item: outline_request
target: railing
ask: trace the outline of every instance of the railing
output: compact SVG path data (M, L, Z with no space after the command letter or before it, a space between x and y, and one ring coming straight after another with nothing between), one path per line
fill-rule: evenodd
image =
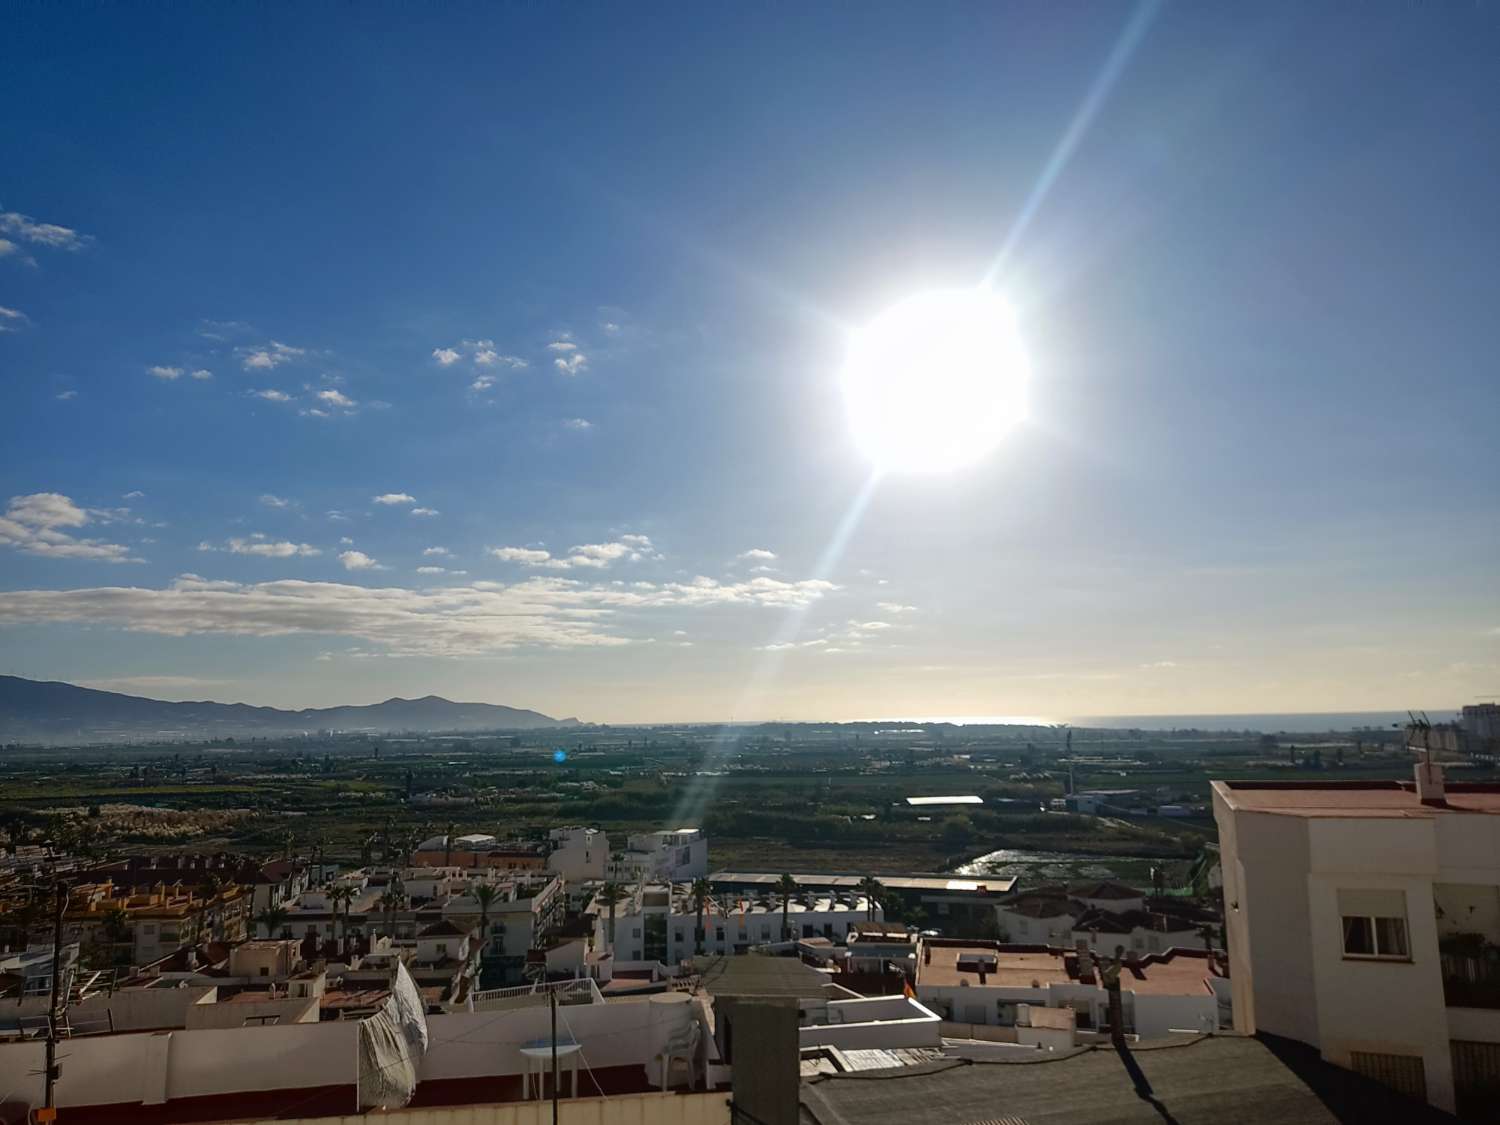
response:
M568 980L477 991L472 994L473 1001L476 1005L487 1002L521 999L525 1001L534 1000L545 1002L550 995L556 994L559 1005L603 1003L603 997L593 979L587 977Z
M1500 1009L1500 950L1491 948L1478 953L1442 952L1440 956L1445 1002L1449 1006Z

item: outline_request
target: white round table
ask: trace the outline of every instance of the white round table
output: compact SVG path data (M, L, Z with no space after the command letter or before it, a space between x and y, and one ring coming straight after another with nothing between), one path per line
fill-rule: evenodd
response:
M553 1040L544 1037L527 1042L519 1050L528 1065L523 1081L523 1098L529 1099L533 1076L536 1084L536 1098L540 1100L544 1096L546 1075L550 1071L554 1050ZM578 1063L582 1045L571 1039L560 1039L556 1040L555 1053L560 1065L567 1062L570 1085L570 1097L577 1097Z

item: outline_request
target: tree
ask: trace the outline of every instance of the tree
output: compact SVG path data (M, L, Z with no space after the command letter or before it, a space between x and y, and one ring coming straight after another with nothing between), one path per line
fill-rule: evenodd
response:
M394 937L396 913L405 908L409 900L399 876L393 876L392 880L388 885L378 901L386 915L388 935Z
M255 921L266 928L266 938L274 938L279 930L283 929L289 918L289 912L280 906L271 906L261 911L256 917Z
M867 876L859 883L859 889L866 899L866 906L867 920L873 922L876 906L882 902L885 892L883 885L873 876Z
M624 888L619 884L608 880L603 885L597 897L606 904L608 911L608 926L607 935L609 948L612 953L614 948L615 938L616 909L617 905L625 896Z
M703 952L704 933L703 920L704 909L712 893L712 886L706 878L699 878L691 884L690 893L694 901L695 909L694 954L700 956Z
M799 886L793 875L784 872L779 878L776 884L776 888L781 898L782 907L781 912L781 937L783 941L790 940L791 934L788 923L789 904L792 895L798 891Z
M330 886L328 897L333 909L333 920L338 952L343 954L347 937L347 917L349 906L355 896L355 889L346 883ZM340 911L341 907L343 912L342 924L340 922Z
M481 883L474 888L474 896L480 908L480 939L476 955L476 961L481 956L487 942L490 909L499 896L497 888L491 884Z
M971 827L966 819L960 816L954 816L947 819L944 823L941 835L941 841L944 847L954 851L963 849L971 842L973 833Z

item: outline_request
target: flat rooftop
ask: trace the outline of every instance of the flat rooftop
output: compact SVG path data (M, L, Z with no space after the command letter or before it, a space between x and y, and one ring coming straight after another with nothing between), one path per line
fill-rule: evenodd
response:
M953 795L951 796L909 796L905 798L906 804L914 807L961 805L983 805L982 799L976 795Z
M1473 813L1500 815L1500 784L1448 782L1443 805L1425 805L1417 798L1414 783L1395 781L1341 782L1253 782L1213 781L1213 788L1231 809L1301 817L1400 818L1430 818L1448 813Z
M986 969L984 987L1013 988L1047 987L1052 984L1078 983L1073 952L1059 949L1044 951L1017 951L980 943L946 945L925 942L917 967L917 985L933 987L979 987L978 972L973 968L960 968L959 962L971 963L977 959L993 959L994 969ZM1128 963L1121 969L1121 989L1144 995L1194 996L1212 993L1207 979L1215 974L1210 959L1187 951L1173 951L1168 954L1144 958L1134 965ZM925 960L930 949L931 961Z
M888 890L932 893L937 892L993 896L1009 893L1018 882L1015 877L983 876L975 878L956 878L939 876L878 876L878 881ZM791 875L799 888L818 889L846 889L857 892L864 875L803 873ZM779 873L720 871L709 875L710 883L773 888L781 877Z
M1222 1035L1132 1047L1125 1058L1109 1047L1082 1047L1070 1053L1020 1052L1015 1059L969 1062L948 1059L902 1067L805 1077L801 1087L801 1120L808 1125L846 1125L850 1122L900 1121L905 1125L952 1125L957 1122L1087 1122L1091 1125L1160 1125L1164 1120L1189 1125L1248 1125L1274 1121L1281 1125L1360 1125L1391 1120L1416 1125L1456 1120L1360 1076L1320 1061L1316 1050L1281 1040Z

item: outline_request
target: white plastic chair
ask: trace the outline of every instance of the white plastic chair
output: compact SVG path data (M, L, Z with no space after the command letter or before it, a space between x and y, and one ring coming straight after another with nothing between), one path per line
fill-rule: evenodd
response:
M671 1037L655 1058L661 1061L661 1087L664 1091L669 1089L673 1063L681 1060L686 1068L689 1089L696 1089L696 1057L701 1034L701 1025L694 1019L688 1026Z

